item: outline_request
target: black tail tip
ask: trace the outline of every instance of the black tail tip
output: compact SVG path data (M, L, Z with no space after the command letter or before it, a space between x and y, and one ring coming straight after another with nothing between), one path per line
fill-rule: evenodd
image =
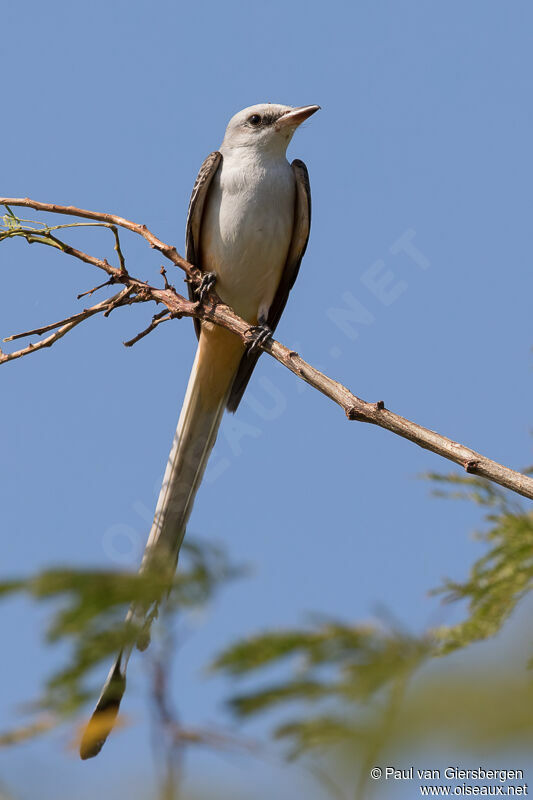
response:
M117 669L109 684L105 689L82 735L79 752L82 760L90 759L98 755L115 725L119 710L121 700L125 690L126 680Z
M119 709L120 701L112 703L109 703L106 708L97 707L85 729L82 736L79 752L82 760L86 760L94 757L98 755L106 741L115 724Z

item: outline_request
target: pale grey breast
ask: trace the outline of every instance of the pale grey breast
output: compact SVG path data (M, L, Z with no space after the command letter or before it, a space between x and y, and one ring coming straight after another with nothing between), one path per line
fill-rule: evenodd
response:
M285 158L258 158L254 152L248 153L240 151L239 155L226 154L210 188L201 228L200 243L202 269L217 273L217 293L241 316L254 324L260 314L266 314L276 292L286 260L292 235L295 197L295 183L292 169Z

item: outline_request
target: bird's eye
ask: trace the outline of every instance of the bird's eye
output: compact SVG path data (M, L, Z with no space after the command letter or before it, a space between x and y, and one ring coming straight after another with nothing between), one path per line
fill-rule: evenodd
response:
M249 117L248 122L253 126L258 126L261 122L261 116L257 114L254 114Z

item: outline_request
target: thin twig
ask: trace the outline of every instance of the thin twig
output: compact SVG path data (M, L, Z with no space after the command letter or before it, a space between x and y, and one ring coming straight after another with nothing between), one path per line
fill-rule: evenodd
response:
M50 235L51 231L82 227L103 227L111 230L114 236L115 242L114 248L117 253L121 272L126 272L125 262L121 247L117 226L108 222L93 222L91 223L72 223L49 226L45 226L24 228L19 226L9 227L7 231L0 232L0 241L6 238L12 238L16 236L21 236L27 239L30 244L36 241L42 241L41 237L45 238ZM38 225L36 221L16 218L7 204L3 204L10 211L9 218L14 220L18 223L26 222L32 225Z
M109 225L114 235L115 239L115 246L114 248L117 254L119 260L120 268L121 272L125 273L127 272L124 257L121 248L119 236L117 227L114 225Z
M3 353L0 349L0 364L17 359L35 352L41 349L51 346L76 326L93 315L110 310L123 303L132 290L129 286L122 289L119 293L110 298L63 321L32 331L8 337L5 341L13 340L25 336L50 330L60 325L59 329L55 331L52 335L34 344L31 343L23 349L7 354Z
M81 299L86 296L90 296L97 291L116 282L112 276L110 279L96 286L91 289L81 293L77 295L77 300Z
M64 206L56 204L38 202L27 198L0 198L0 205L29 207L35 210L79 217L109 223L128 230L141 236L149 243L151 247L161 252L173 263L182 269L191 277L201 280L201 271L181 257L174 246L165 244L142 224L135 223L125 218L116 215L103 212L96 212L71 206Z
M171 319L172 319L173 315L168 313L167 308L165 310L154 316L149 326L131 339L123 342L124 346L131 347L154 330L158 325Z
M13 341L30 336L37 335L39 336L46 332L60 327L72 322L80 322L87 318L88 318L85 308L83 311L54 323L49 324L41 327L19 333L10 336L3 339L5 343ZM103 302L107 303L107 300ZM99 313L95 311L94 313Z

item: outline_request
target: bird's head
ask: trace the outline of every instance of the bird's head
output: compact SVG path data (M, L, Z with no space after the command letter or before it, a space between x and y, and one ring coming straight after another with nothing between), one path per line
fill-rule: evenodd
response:
M319 105L313 105L298 107L293 107L269 103L265 103L248 107L234 115L228 124L221 149L222 151L238 148L253 148L259 151L270 152L283 155L297 127L319 109Z

